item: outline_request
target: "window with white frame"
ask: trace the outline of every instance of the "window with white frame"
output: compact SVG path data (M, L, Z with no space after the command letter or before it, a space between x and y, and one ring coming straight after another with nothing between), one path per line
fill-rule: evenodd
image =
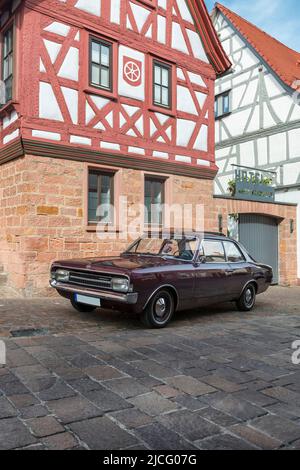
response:
M216 96L215 99L215 116L216 118L220 118L227 115L231 113L231 90L230 90Z

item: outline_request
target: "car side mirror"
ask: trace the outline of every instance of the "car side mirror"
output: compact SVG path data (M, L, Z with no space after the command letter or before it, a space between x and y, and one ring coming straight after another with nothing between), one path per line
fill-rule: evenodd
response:
M207 256L201 255L203 256L199 256L199 263L204 264L207 262L206 257Z

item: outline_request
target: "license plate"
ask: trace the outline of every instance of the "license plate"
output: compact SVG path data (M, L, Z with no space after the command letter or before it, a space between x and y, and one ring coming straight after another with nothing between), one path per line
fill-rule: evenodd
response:
M100 307L101 305L101 300L98 298L77 294L75 294L75 298L76 302L89 305Z

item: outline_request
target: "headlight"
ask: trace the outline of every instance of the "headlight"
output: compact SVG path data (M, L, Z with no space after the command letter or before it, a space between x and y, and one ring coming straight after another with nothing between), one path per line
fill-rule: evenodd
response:
M67 282L69 281L69 275L70 275L69 271L61 269L57 269L55 273L55 277L56 281Z
M111 286L112 284L112 289L115 291L124 292L128 292L129 288L129 283L128 279L124 278L113 278L112 281Z

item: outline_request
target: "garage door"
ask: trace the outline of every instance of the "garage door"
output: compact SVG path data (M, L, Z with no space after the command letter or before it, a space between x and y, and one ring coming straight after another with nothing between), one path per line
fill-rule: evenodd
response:
M243 244L250 254L255 260L272 266L274 273L274 283L277 284L279 280L278 269L278 220L271 217L259 215L241 214L239 217L239 241Z

